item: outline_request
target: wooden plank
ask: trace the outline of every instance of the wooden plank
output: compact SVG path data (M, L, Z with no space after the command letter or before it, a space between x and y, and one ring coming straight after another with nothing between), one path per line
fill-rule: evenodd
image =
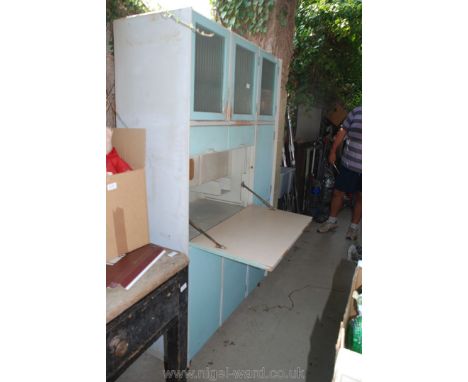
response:
M200 235L190 241L191 247L197 247L227 258L270 271L274 269L287 251L291 247L311 221L311 217L278 210L272 210L262 207L251 205L206 232L227 248L223 250L216 248L214 244L204 236Z
M111 288L106 288L106 323L110 321L137 302L143 298L159 286L176 274L189 263L189 259L183 254L179 253L171 257L167 254L162 257L155 265L151 267L137 283L128 290L121 287ZM151 244L144 247L153 246ZM172 251L168 250L168 254Z
M193 180L195 172L195 166L194 159L190 159L189 162L189 179L190 181Z

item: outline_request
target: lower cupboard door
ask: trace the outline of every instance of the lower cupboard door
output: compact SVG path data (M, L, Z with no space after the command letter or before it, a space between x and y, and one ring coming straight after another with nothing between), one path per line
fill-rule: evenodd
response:
M223 287L222 294L223 298L222 309L222 321L223 323L240 304L246 296L246 282L247 264L242 263L225 258L222 259L223 265Z
M214 333L219 326L220 317L221 289L221 258L218 256L203 250L196 248L189 247L189 294L188 317L188 355L189 361L196 354Z

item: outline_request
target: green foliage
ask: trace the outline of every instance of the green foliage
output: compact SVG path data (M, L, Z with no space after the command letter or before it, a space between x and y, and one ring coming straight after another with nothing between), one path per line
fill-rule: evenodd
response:
M330 106L336 101L342 102L349 110L361 103L362 87L361 83L362 71L362 6L360 0L300 0L296 16L296 30L294 40L295 47L287 86L292 104L318 105L326 108Z
M258 33L266 33L267 29L267 24L271 10L272 10L276 0L209 0L214 11L216 20L222 23L225 27L238 32L243 35L247 33L255 34Z
M113 50L114 46L113 41L112 25L112 21L119 18L131 15L149 12L150 10L142 0L106 0L106 21L110 30L110 34L108 37L108 51L113 54Z
M131 15L147 12L151 11L142 0L106 0L106 21L109 23L115 19Z

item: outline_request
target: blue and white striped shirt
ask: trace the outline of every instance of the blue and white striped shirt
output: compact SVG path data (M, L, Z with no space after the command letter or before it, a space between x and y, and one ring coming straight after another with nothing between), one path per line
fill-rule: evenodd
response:
M341 162L343 166L354 172L362 173L362 107L358 106L349 113L348 113L347 117L342 126L347 132L347 141L343 153Z

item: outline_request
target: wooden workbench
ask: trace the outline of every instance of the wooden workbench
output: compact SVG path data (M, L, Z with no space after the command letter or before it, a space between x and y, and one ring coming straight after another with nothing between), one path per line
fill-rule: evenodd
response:
M188 297L188 259L184 254L178 253L172 257L165 255L154 265L147 272L138 282L128 290L121 287L111 289L107 287L106 310L106 333L107 381L113 381L153 343L164 333L164 364L166 370L185 370L187 365L187 319ZM135 251L150 251L155 249L151 243ZM166 380L177 380L173 377Z

